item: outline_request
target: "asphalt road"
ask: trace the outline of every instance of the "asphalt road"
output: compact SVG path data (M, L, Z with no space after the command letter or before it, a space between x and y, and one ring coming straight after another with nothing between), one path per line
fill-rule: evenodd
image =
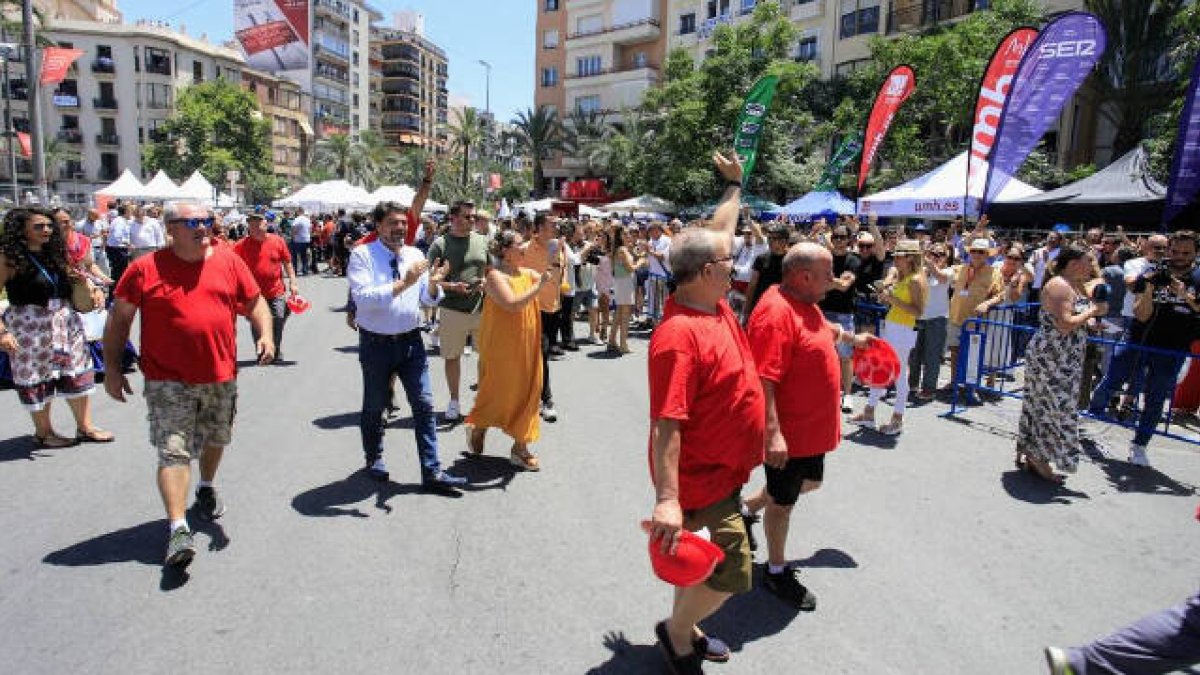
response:
M406 411L390 427L386 442L393 481L381 487L362 476L357 424L360 382L353 334L343 323L344 280L308 277L301 282L315 309L289 322L284 347L294 366L246 367L241 373L238 426L217 482L230 510L197 537L201 550L185 579L161 573L166 534L140 396L124 406L96 395L96 421L119 434L116 444L34 452L28 420L11 391L0 396L0 673L158 673L162 671L248 673L662 673L651 627L667 613L671 590L652 576L638 522L650 512L653 494L647 476L645 342L637 339L633 356L610 360L591 347L551 365L560 422L543 425L541 474L513 473L502 437L489 438L487 459L465 462L463 429L440 432L442 462L475 482L460 500L423 494ZM1042 673L1042 645L1078 643L1188 596L1196 588L1197 501L1200 461L1195 445L1155 441L1150 448L1155 470L1138 470L1119 461L1085 462L1065 489L1050 488L1014 471L1011 453L1018 409L1010 403L973 409L959 423L937 417L947 406L937 403L911 410L899 441L854 431L828 461L825 487L798 506L788 550L821 603L816 613L798 614L761 590L735 598L706 627L736 650L731 663L709 667L712 673ZM446 402L442 364L434 357L431 370L439 410ZM62 405L54 411L61 433L72 429ZM1110 437L1121 456L1129 435L1122 431ZM247 328L242 326L242 359L251 359Z

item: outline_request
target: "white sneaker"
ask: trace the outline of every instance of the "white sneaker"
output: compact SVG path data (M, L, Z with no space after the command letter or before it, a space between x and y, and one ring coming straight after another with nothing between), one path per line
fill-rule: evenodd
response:
M451 400L442 416L443 420L446 422L458 422L461 418L459 402L456 400Z
M463 354L466 356L470 356L473 352L473 348L469 345L465 345L463 350Z
M1146 446L1133 443L1130 447L1128 462L1135 465L1148 467L1151 466L1146 453Z
M555 422L557 419L557 413L552 405L542 404L540 412L542 419L548 422Z

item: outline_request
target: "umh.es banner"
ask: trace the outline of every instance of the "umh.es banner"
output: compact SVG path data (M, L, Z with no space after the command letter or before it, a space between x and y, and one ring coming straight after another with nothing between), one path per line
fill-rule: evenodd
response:
M861 193L871 165L888 132L897 111L915 89L916 82L914 70L909 65L901 65L894 68L885 78L880 88L869 116L864 136L864 143L857 181L857 195Z
M234 22L235 34L250 67L273 73L308 68L309 26L309 0L234 0Z
M1181 118L1177 140L1174 147L1174 153L1166 200L1162 220L1163 224L1170 224L1180 212L1192 202L1200 191L1200 106L1196 105L1197 94L1200 89L1200 57L1198 57L1193 69Z
M1016 172L1084 80L1093 69L1106 48L1106 33L1103 25L1093 14L1074 12L1060 16L1045 27L1027 51L1013 80L1008 99L1001 114L979 213L985 213L987 205L995 201L996 197Z
M974 111L972 136L968 154L968 159L965 200L967 215L978 215L978 205L983 196L989 163L997 132L998 124L1014 78L1023 57L1039 33L1035 28L1023 27L1012 31L999 43L983 75Z
M743 186L751 174L757 159L757 151L769 107L773 99L779 78L773 74L761 78L753 85L741 109L735 131L734 148L743 165Z
M848 135L842 141L824 170L820 179L813 190L827 192L837 190L840 184L842 175L845 169L849 165L862 149L862 138L857 132Z
M57 85L65 79L69 69L73 62L85 53L81 50L72 48L52 47L42 48L42 62L39 80L41 84Z

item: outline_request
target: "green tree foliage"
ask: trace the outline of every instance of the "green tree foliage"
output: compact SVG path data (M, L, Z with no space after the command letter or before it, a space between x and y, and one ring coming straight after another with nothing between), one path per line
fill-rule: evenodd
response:
M149 142L143 149L143 162L148 171L164 170L174 178L186 177L198 169L212 184L224 184L227 170L238 170L251 189L250 199L258 201L268 200L278 195L255 193L253 188L270 184L263 178L272 174L270 139L270 124L262 115L252 94L226 80L214 80L183 89L178 95L175 114L159 127L164 133L162 140Z
M1150 118L1147 136L1147 145L1150 156L1151 170L1156 177L1164 181L1168 179L1171 161L1173 157L1184 98L1190 82L1191 71L1200 52L1200 4L1192 3L1182 10L1176 17L1172 26L1175 39L1170 57L1174 70L1172 80L1175 86L1174 95L1170 103L1163 106Z
M566 146L563 129L556 112L547 106L540 106L536 109L530 109L519 111L511 123L516 128L512 136L516 147L532 161L532 175L534 190L540 192L544 183L544 163L553 152L565 150Z
M472 148L478 148L483 144L486 134L482 119L474 108L467 108L455 111L456 120L449 128L451 147L459 153L461 164L461 184L465 186L469 184L469 171Z

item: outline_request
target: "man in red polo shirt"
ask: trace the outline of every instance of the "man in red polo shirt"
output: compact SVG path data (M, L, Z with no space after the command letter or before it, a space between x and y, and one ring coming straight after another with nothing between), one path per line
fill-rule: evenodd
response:
M159 455L158 487L169 518L170 532L166 560L168 566L184 568L195 556L195 544L185 514L191 459L199 459L200 480L196 495L196 516L209 521L221 517L225 507L212 485L225 447L230 441L237 400L235 314L246 314L260 337L255 345L260 363L270 363L275 353L269 330L270 316L249 268L226 246L212 247L210 233L213 220L207 210L193 205L168 205L165 221L171 245L131 263L118 284L104 335L105 389L110 396L123 403L132 391L121 368L123 353L135 315L141 311L140 366L145 378L144 395L147 401L150 438Z
M800 243L792 247L783 258L783 279L780 285L768 289L755 307L748 324L748 336L764 390L766 405L765 465L766 487L745 502L749 515L766 508L764 527L769 551L768 566L763 582L767 589L808 612L816 608L816 597L796 579L797 570L787 569L785 553L790 513L799 496L819 488L823 479L825 454L835 449L841 438L840 388L841 368L836 343L865 347L871 338L868 334L854 335L826 319L818 304L835 282L831 252L815 243Z
M732 273L732 238L738 215L742 169L738 162L718 154L713 158L727 185L710 227L687 229L673 241L670 262L677 289L665 304L663 320L652 336L649 354L649 376L651 413L650 466L657 499L648 528L652 540L666 552L675 551L682 527L694 532L706 527L714 543L722 548L726 557L703 584L676 589L671 616L654 628L673 673L702 673L702 660L726 661L730 650L721 640L704 635L696 624L717 611L730 595L751 589L751 560L745 527L739 512L741 487L763 459L764 398L748 342L726 300Z
M272 363L281 363L283 358L281 347L284 327L290 312L286 301L288 295L297 295L299 291L291 256L286 241L279 235L269 232L262 213L252 213L247 216L248 236L235 244L233 250L248 266L256 281L268 306L272 320L272 334L275 347L275 357ZM275 213L267 213L265 219L272 225L275 220ZM289 287L285 288L281 268L289 280ZM256 343L261 337L255 332L253 338Z

